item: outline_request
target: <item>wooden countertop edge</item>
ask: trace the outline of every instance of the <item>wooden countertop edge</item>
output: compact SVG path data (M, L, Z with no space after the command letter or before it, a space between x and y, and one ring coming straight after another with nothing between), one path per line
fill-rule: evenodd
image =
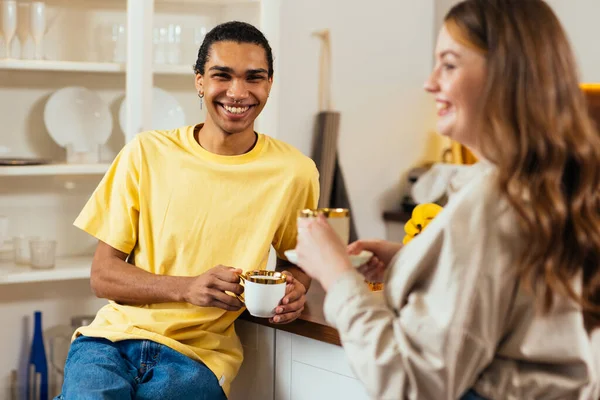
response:
M253 317L246 310L240 317L240 319L294 334L334 345L341 346L341 342L337 330L329 326L303 319L302 316L296 320L288 324L271 324L268 319Z
M323 313L323 305L325 298L325 292L321 286L314 280L306 296L305 308L302 315L296 320L287 324L271 324L268 319L255 317L251 316L248 311L244 311L239 318L243 320L306 337L334 345L341 346L341 343L338 331L327 323Z

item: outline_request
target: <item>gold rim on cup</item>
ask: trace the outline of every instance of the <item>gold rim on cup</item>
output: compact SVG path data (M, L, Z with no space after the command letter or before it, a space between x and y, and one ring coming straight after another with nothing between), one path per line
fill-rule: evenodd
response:
M333 218L348 217L350 213L350 210L345 208L319 208L317 209L303 209L298 212L298 217L303 218L307 218L316 217L319 215L323 215L328 218Z
M282 272L266 270L252 270L240 275L240 278L244 281L252 282L262 284L280 284L286 282L286 275Z

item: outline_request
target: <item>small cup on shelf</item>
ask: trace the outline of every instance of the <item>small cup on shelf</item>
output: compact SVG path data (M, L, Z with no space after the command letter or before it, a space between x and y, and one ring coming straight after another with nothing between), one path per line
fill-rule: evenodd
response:
M31 260L30 251L30 241L40 239L37 237L31 237L20 235L13 238L14 261L18 265L29 265Z
M50 269L55 266L56 244L56 240L42 239L34 239L30 241L31 267L35 269Z

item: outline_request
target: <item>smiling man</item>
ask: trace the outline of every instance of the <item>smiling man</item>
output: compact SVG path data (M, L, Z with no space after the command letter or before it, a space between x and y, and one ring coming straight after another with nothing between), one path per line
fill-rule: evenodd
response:
M286 295L270 322L286 323L296 319L302 311L310 281L304 273L284 260L284 251L296 247L296 216L299 209L316 207L319 193L317 170L313 161L289 145L254 130L254 122L266 104L273 80L273 59L267 39L253 26L237 21L215 27L208 33L197 55L195 88L207 110L205 123L167 131L142 132L124 147L76 220L75 225L99 240L92 266L91 285L96 295L109 300L90 325L77 330L69 353L61 399L221 399L226 397L243 360L242 347L234 329L234 322L243 310L243 304L233 294L242 294L238 276L245 270L265 269L271 244L278 256L277 269L289 271Z

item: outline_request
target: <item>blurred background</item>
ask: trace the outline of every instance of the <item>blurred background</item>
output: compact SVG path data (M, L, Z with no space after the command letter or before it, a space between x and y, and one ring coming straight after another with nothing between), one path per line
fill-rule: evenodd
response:
M436 135L435 129L435 106L432 97L424 92L423 84L431 70L436 38L446 11L456 2L452 0L75 0L0 0L0 299L0 313L4 326L0 333L0 399L23 395L14 388L24 387L34 334L34 312L38 311L53 395L59 390L70 335L75 327L86 322L106 302L95 298L89 290L89 272L95 241L71 225L120 148L141 130L173 128L205 120L194 89L193 65L205 34L218 23L236 19L252 23L262 30L270 41L275 57L274 91L255 128L259 131L290 143L309 156L313 154L315 116L323 110L318 100L322 91L330 89L331 110L340 114L335 156L343 174L357 234L360 238L380 237L401 240L403 223L410 208L410 187L420 172L433 163L461 164L475 161L468 151ZM549 0L571 38L580 67L582 84L600 120L600 89L600 54L598 50L600 2L596 0ZM323 87L320 58L324 43L314 32L329 32L329 75Z

